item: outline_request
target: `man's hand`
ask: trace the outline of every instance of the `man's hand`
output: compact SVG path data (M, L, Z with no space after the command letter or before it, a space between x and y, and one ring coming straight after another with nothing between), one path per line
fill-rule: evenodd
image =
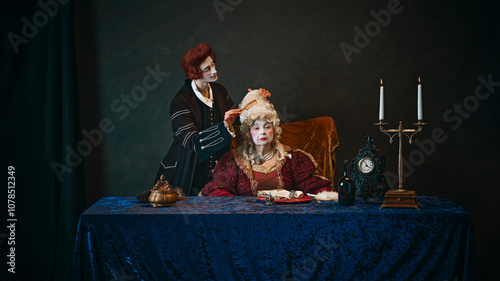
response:
M225 111L224 121L231 127L235 120L241 113L246 107L242 109L233 109L226 112ZM271 93L268 91L262 88L259 89L259 90L262 97L266 98L271 96ZM253 91L253 90L249 88L248 91ZM255 99L254 101L250 102L250 104L253 102L255 102Z
M259 90L261 94L262 97L267 98L271 96L271 93L265 89L261 88ZM248 90L249 92L252 91L253 91L253 90L249 88Z
M233 109L226 112L225 111L224 121L231 127L237 117L241 114L241 110L239 109Z

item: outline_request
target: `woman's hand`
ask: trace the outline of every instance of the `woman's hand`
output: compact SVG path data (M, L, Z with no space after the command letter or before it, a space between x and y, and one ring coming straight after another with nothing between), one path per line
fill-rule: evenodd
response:
M259 90L261 94L261 95L263 98L267 98L271 96L271 93L265 89L261 88ZM248 90L249 92L252 91L253 91L253 90L249 88Z

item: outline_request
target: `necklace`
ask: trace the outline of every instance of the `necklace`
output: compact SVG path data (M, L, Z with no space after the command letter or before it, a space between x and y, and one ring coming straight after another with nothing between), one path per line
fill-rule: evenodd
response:
M268 161L273 158L274 154L274 149L264 155L263 157L259 157L259 156L255 151L254 154L256 159L256 163L257 165L261 165L265 162Z

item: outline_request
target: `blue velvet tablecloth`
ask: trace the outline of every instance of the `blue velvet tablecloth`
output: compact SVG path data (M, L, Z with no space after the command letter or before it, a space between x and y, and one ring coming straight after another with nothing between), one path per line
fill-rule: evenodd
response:
M421 209L379 209L380 204L359 204L349 207L342 207L336 202L310 202L298 204L277 204L268 207L262 202L250 197L190 197L172 207L154 208L131 197L104 197L92 206L81 215L74 253L73 280L330 280L446 280L475 280L475 255L470 214L455 204L441 197L418 197Z

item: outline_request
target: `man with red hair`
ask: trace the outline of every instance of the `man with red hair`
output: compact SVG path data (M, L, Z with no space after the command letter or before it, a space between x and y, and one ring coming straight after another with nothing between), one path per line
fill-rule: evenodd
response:
M190 50L183 56L182 66L188 78L173 99L170 106L170 116L174 137L173 142L168 152L161 162L156 178L157 181L163 173L171 186L182 188L187 196L198 195L207 182L212 179L212 172L218 159L230 149L229 143L234 138L234 131L232 125L239 112L236 105L230 97L225 87L215 82L218 78L215 64L216 58L210 46L201 42L197 47Z

